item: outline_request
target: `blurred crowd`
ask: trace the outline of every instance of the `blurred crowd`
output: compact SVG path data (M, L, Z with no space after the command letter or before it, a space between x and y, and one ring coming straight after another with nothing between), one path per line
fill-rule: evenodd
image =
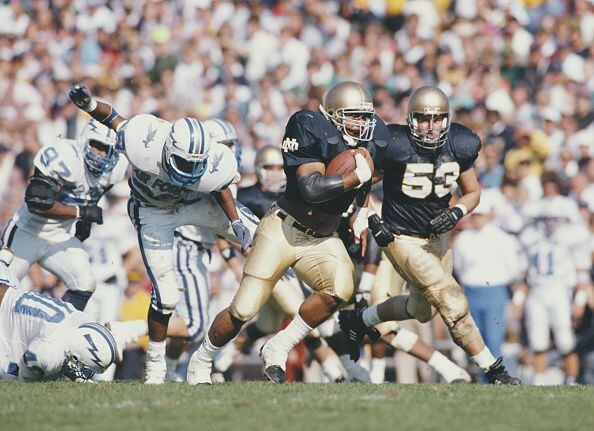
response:
M241 167L243 185L254 183L254 151L266 145L280 145L288 117L303 106L316 110L326 88L340 81L351 80L364 84L374 96L376 112L387 123L403 123L408 94L419 85L439 85L450 98L454 120L474 129L484 144L475 167L489 198L489 222L515 237L524 229L531 205L552 193L565 196L576 209L572 222L583 224L592 235L594 224L594 0L252 0L1 0L0 11L0 227L20 205L35 154L40 146L61 136L75 139L84 118L67 97L72 82L81 82L127 117L140 113L152 113L169 121L187 115L202 119L221 117L235 125L243 151ZM506 327L506 352L523 364L531 363L521 328L521 311L510 305L503 321L487 323ZM578 336L591 330L594 300L590 295L583 310L573 317ZM233 290L236 278L224 275L224 264L213 265L213 285ZM52 284L44 274L31 277L36 288ZM594 358L584 353L584 368L594 374ZM437 325L427 337L439 339L441 331ZM131 287L143 279L132 270ZM474 228L468 219L458 230ZM510 275L507 285L522 279Z

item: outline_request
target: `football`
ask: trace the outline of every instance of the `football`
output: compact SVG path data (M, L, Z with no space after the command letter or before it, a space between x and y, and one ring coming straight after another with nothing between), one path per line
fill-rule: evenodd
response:
M342 175L354 171L356 167L355 157L354 156L356 152L361 152L364 156L365 153L369 154L367 150L362 148L352 149L346 150L340 153L331 160L328 164L326 168L326 175L330 175L337 174ZM373 171L373 164L371 168Z

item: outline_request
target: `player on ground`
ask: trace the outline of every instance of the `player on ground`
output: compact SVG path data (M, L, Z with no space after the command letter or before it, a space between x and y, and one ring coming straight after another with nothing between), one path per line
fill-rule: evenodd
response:
M64 376L79 382L90 380L95 373L102 373L112 364L116 357L117 351L116 341L110 331L102 325L91 321L88 315L77 310L70 304L59 300L20 290L16 279L8 268L14 256L9 249L1 249L0 254L0 380L17 380L26 382L57 379Z
M32 264L37 263L57 276L68 288L62 299L73 304L79 311L84 309L96 286L89 261L89 255L81 242L89 236L92 223L103 223L102 210L97 204L102 195L116 183L123 180L127 174L128 163L115 152L116 136L114 132L96 121L91 119L84 127L78 140L60 139L41 148L34 160L35 171L25 191L25 202L7 224L2 235L3 246L14 249L15 256L10 269L20 281Z
M301 305L298 313L288 326L266 342L261 352L267 377L277 383L284 382L286 361L289 351L313 329L330 317L334 311L349 301L353 293L352 264L343 244L335 234L343 212L350 206L358 193L361 199L367 195L366 189L356 189L369 183L372 175L373 162L365 146L376 156L383 152L376 147L387 144L385 125L376 117L371 96L358 83L344 82L331 88L325 96L320 113L301 109L289 119L282 146L287 184L286 191L274 207L270 209L259 225L252 250L247 259L239 289L229 307L217 315L204 341L191 358L188 370L188 383L211 383L210 375L213 360L219 349L237 335L244 323L254 317L269 297L275 285L290 266L300 279L315 290ZM355 154L356 170L344 174L325 175L326 166L337 154L350 149L357 149Z
M381 322L414 318L421 322L430 321L438 311L449 329L453 339L486 374L488 381L495 384L520 384L519 380L510 376L504 368L501 358L495 359L485 344L468 309L468 303L460 287L452 275L452 255L446 233L456 225L464 215L475 208L480 198L480 188L473 166L481 145L477 135L458 123L451 124L449 101L444 93L436 87L424 86L414 91L409 101L406 125L389 125L392 140L383 163L383 192L382 221L376 214L370 218L370 230L394 267L410 286L411 295L394 297L377 305L354 311L342 311L340 317L341 326L348 335L354 351L366 333L376 337L379 331L371 329ZM455 207L449 207L451 191L455 181L463 193Z
M546 384L547 354L550 344L550 331L553 334L556 348L563 357L566 384L574 384L579 372L579 358L574 350L576 341L572 326L572 306L583 310L586 303L586 290L590 282L589 273L592 264L588 241L589 233L586 227L577 223L571 223L572 212L563 199L552 199L544 198L538 202L539 209L534 223L523 231L520 238L528 259L527 282L530 289L526 299L526 328L530 347L534 354L534 374L533 385ZM570 302L575 288L574 305Z
M228 186L238 178L237 163L234 155L226 146L212 142L202 123L193 118L186 117L171 123L147 114L138 115L128 120L118 115L111 105L95 100L84 86L77 84L70 90L70 97L77 107L87 112L95 119L117 132L117 150L125 154L133 169L129 183L131 190L128 212L137 230L139 244L145 265L153 286L151 306L148 313L149 335L150 340L147 350L147 362L146 383L159 384L164 382L166 371L165 356L167 329L171 314L179 300L179 289L174 270L174 257L173 246L175 229L182 226L191 225L204 228L241 244L242 252L250 248L252 233L257 225L253 215L238 210Z

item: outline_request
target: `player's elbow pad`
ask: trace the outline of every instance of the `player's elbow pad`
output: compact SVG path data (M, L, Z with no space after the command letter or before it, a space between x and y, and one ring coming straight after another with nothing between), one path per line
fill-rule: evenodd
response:
M30 181L25 192L25 201L29 210L37 210L46 211L52 208L58 192L58 184L53 180L44 176L33 176Z
M310 203L320 203L328 201L337 197L345 193L343 181L341 175L323 175L319 172L315 172L307 175L299 179L298 184L302 195L305 200Z

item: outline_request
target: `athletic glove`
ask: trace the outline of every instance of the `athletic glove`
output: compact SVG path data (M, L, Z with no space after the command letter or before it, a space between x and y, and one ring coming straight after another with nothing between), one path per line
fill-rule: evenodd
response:
M462 219L464 215L462 209L457 207L447 208L440 214L429 222L429 228L433 234L442 234L447 232L455 227L458 222Z
M368 221L369 229L376 241L380 247L387 247L394 239L394 234L390 229L384 222L377 214L372 214L374 215L369 216Z
M75 84L70 88L69 96L73 103L79 108L87 112L91 112L96 108L97 102L93 98L90 92L84 85L80 84Z
M84 241L90 236L92 223L80 220L76 222L75 229L75 237L79 239L82 243Z
M78 217L81 221L88 222L94 222L98 224L103 224L102 210L99 206L93 205L95 206L79 206L79 212Z
M372 172L366 159L364 155L358 152L354 156L356 165L356 169L354 171L360 182L360 184L354 188L359 188L363 186L367 182L372 178Z
M248 229L241 220L236 220L232 222L232 228L238 239L238 241L241 247L241 251L244 252L251 246L252 242L250 231Z

